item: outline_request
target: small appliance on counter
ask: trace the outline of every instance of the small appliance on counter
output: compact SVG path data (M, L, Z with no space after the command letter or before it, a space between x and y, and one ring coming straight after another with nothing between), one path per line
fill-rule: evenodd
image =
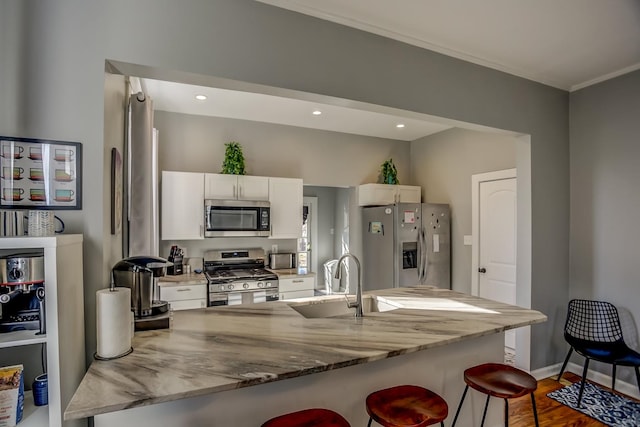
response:
M170 254L168 260L172 265L167 268L167 275L180 275L184 273L184 268L183 264L184 258L184 250L175 245L171 247Z
M269 267L271 270L284 269L291 269L296 268L296 253L271 253L269 257Z
M42 252L35 253L25 253L6 255L0 258L0 332L9 332L21 330L38 330L40 335L46 333L45 317L44 261Z
M135 330L164 329L170 326L169 302L158 300L159 291L157 282L159 277L164 276L167 268L173 264L162 258L149 256L136 256L121 260L112 269L113 282L115 287L126 287L131 289L131 308L134 313Z

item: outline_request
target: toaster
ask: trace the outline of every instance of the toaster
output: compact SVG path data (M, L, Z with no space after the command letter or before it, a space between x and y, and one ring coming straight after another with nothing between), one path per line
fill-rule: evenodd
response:
M269 268L274 270L279 269L289 269L296 268L296 253L270 253Z

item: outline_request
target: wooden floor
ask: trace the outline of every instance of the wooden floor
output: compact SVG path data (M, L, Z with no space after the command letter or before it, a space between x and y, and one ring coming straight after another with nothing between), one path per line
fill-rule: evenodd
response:
M556 427L560 426L573 427L606 427L606 424L601 423L546 396L550 392L563 387L572 383L580 381L580 376L570 373L565 373L560 382L555 380L556 377L549 378L538 381L538 388L535 393L535 397L540 427ZM509 423L510 427L530 427L535 425L533 417L530 395L509 401ZM602 386L602 388L610 391L610 388Z

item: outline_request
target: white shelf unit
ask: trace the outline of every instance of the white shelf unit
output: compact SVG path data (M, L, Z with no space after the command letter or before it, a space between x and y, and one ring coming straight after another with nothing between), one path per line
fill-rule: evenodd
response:
M29 251L42 251L44 255L44 273L46 324L46 335L37 335L35 331L19 331L0 334L0 347L9 352L13 348L45 343L46 349L48 384L48 405L38 407L34 405L31 391L25 391L25 407L20 427L43 427L67 427L85 425L87 420L63 421L63 412L85 373L84 311L82 246L83 236L78 234L69 234L50 237L0 237L0 253L4 255ZM40 351L39 346L32 349L25 347L26 351Z

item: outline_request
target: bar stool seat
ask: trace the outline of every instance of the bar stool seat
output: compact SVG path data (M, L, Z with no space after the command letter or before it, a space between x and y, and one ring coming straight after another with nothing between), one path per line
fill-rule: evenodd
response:
M439 423L444 427L444 421L448 414L448 407L445 401L437 394L425 388L413 385L400 385L371 393L366 399L366 409L370 417L368 425L370 427L372 420L385 427L423 427Z
M497 363L487 363L472 367L464 371L464 379L466 386L456 413L452 426L455 426L462 405L469 387L487 395L481 426L483 425L485 420L488 404L490 397L497 397L505 400L505 426L508 426L508 399L517 398L529 394L531 395L534 417L536 426L538 426L538 420L534 396L534 392L537 388L537 381L529 374L519 369L508 365Z
M282 415L271 419L262 424L262 427L350 427L350 424L339 414L331 410L320 408L312 408Z

